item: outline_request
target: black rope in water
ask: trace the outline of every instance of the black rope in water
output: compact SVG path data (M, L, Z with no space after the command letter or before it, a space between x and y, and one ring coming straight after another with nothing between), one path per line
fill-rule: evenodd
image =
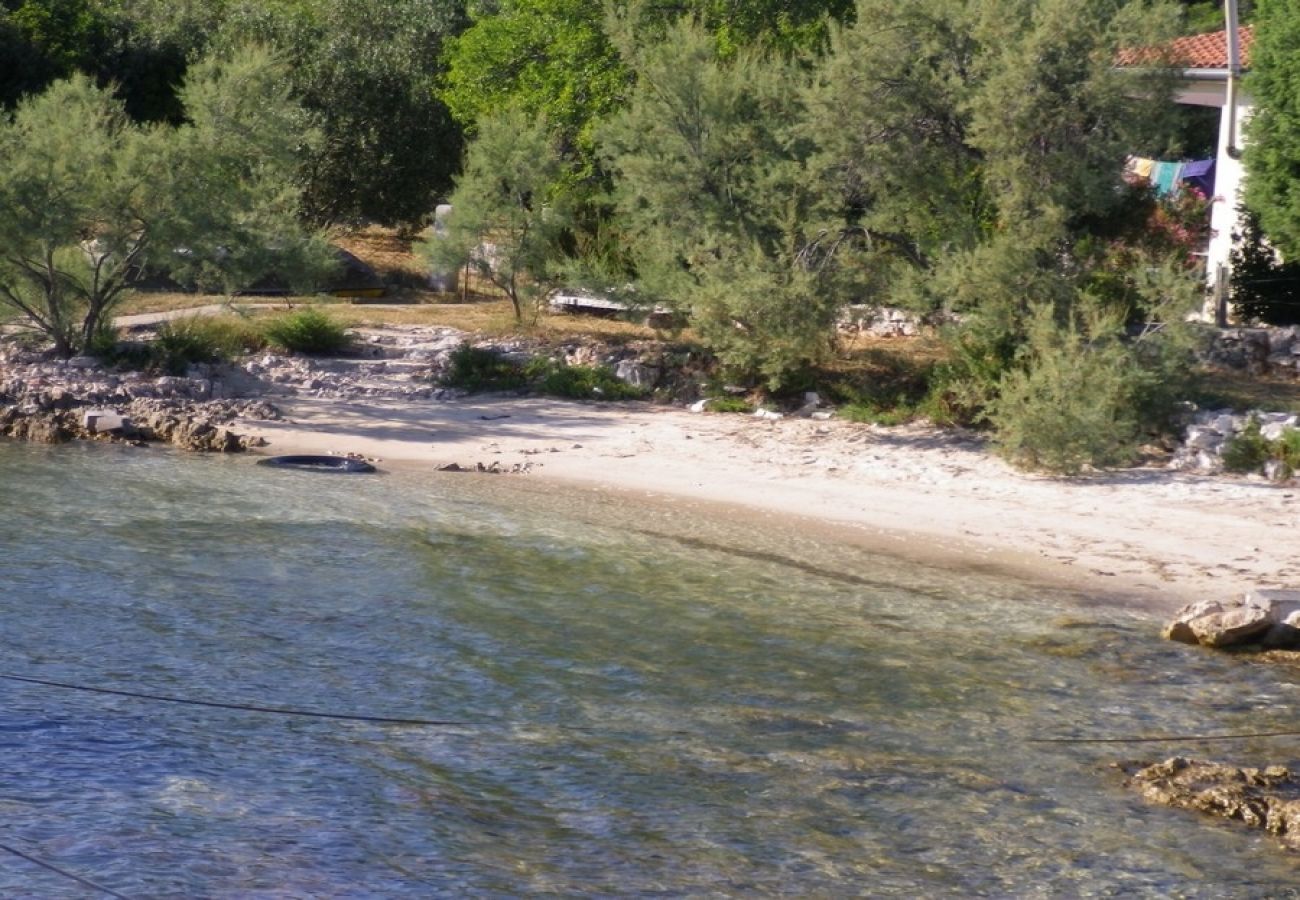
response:
M61 682L7 673L0 673L0 679L48 687L91 693L194 706L286 716L383 724L435 727L486 727L490 725L508 725L509 723L476 723L464 721L348 714L202 700Z
M1256 738L1287 737L1300 736L1300 730L1284 730L1280 731L1234 733L1228 734L1197 735L1136 736L1101 738L1051 738L1029 739L1025 743L1038 744L1119 744L1142 743L1182 743L1242 740Z
M7 844L0 843L0 849L82 885L119 900L132 900L129 897L77 874L64 869Z

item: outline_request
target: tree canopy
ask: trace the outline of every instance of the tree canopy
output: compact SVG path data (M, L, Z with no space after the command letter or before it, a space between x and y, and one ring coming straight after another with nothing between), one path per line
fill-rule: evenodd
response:
M1255 40L1248 83L1256 101L1256 113L1247 125L1245 203L1258 217L1258 224L1269 241L1288 258L1300 258L1300 93L1295 89L1300 77L1300 3L1295 0L1259 0Z
M11 119L0 125L0 301L23 312L65 357L88 347L123 292L155 269L179 279L228 290L271 272L297 286L313 285L333 265L324 239L298 227L292 175L292 140L300 120L284 89L283 69L263 52L246 51L203 62L193 69L182 92L191 122L183 126L140 126L130 121L121 102L80 74L20 103Z
M510 107L480 121L477 138L469 147L463 172L450 199L452 209L444 233L431 238L425 249L438 270L453 270L467 262L509 297L517 320L535 318L541 298L554 284L561 270L561 241L570 223L570 211L561 176L564 166L546 118Z

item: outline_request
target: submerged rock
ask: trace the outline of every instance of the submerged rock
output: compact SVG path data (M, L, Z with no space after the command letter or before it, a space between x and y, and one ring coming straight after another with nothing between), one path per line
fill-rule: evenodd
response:
M1277 765L1260 768L1237 767L1229 764L1172 757L1162 762L1130 770L1126 785L1138 791L1147 801L1240 821L1254 828L1261 828L1278 837L1290 848L1300 850L1300 781L1285 767Z

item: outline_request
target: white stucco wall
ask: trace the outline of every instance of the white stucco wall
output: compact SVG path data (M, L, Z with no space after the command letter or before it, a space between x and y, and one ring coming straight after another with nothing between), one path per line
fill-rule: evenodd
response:
M1219 266L1227 267L1233 244L1233 234L1236 229L1240 215L1241 192L1244 170L1240 159L1229 155L1229 110L1226 105L1222 108L1216 167L1216 185L1211 214L1211 227L1213 232L1207 255L1207 281L1213 286ZM1253 109L1250 97L1243 95L1238 98L1237 111L1236 145L1238 150L1244 146L1245 126Z

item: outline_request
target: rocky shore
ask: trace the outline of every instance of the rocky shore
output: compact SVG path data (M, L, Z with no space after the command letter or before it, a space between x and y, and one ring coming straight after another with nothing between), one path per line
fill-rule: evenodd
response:
M1274 835L1289 849L1300 850L1300 781L1287 767L1276 765L1259 768L1173 757L1155 764L1120 764L1129 774L1125 784L1150 802L1234 820Z
M465 333L449 328L410 327L357 331L346 357L318 358L263 352L234 364L192 365L183 376L152 374L108 366L89 356L62 360L13 344L0 344L0 436L43 443L90 440L136 443L159 442L194 451L237 452L266 444L263 439L237 431L235 420L277 421L281 415L277 402L292 398L417 403L454 399L466 392L439 386L438 380L451 354L468 339ZM605 365L630 384L648 389L688 377L671 368L662 347L648 343L616 347L576 342L546 350L567 365ZM491 349L522 363L539 350L523 340L493 341Z

